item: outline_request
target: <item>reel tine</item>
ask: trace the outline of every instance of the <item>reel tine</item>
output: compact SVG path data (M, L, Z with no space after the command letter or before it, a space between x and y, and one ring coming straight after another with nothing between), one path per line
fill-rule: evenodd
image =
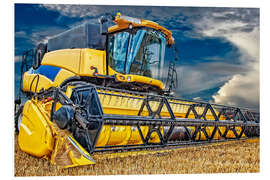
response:
M134 99L136 98L131 98L131 104L134 108ZM135 93L134 95L133 93L131 97L135 97Z
M129 107L129 103L130 97L128 95L127 100L127 107Z
M110 98L108 104L109 105L111 101L112 97L112 95L110 95Z
M126 91L124 94L125 100L125 104L127 104L128 99Z
M114 104L115 106L118 101L119 99L119 96L116 96L116 99Z
M137 103L136 104L137 106L135 107L140 107L141 106L140 103L140 99L137 99Z
M120 106L121 106L123 101L123 97L122 93L120 93L121 97L121 99Z
M101 90L102 93L103 91L103 98L102 102L104 103L105 98L106 94L105 96L106 90Z

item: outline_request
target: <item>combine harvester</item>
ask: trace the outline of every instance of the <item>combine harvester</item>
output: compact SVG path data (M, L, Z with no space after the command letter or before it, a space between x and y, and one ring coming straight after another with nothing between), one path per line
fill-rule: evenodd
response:
M119 13L114 17L107 15L99 19L100 25L87 23L69 30L49 39L47 44L39 44L35 50L26 51L23 55L21 70L22 75L21 82L21 90L28 99L22 107L20 98L15 101L16 107L21 106L15 112L15 124L18 135L18 142L21 150L34 156L46 158L52 163L66 168L82 165L86 165L96 163L90 155L97 152L148 151L164 149L174 147L259 137L259 114L244 108L232 107L180 99L173 97L172 89L176 86L177 80L175 65L177 54L171 31L151 21L123 16ZM165 48L174 50L175 56L168 65L164 67ZM111 19L116 25L106 28ZM29 59L34 61L33 66L28 64ZM166 71L167 77L162 76Z

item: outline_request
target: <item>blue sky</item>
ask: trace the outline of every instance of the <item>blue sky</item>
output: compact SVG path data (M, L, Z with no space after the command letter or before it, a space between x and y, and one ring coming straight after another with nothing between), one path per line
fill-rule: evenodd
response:
M22 52L33 47L40 42L45 41L50 37L86 21L97 23L97 18L106 13L116 14L116 12L120 12L125 15L140 18L151 20L156 22L172 31L179 53L179 60L177 63L177 68L179 83L179 87L175 90L175 94L180 97L184 98L208 101L217 103L255 108L259 108L259 16L260 12L258 8L234 8L180 7L128 6L99 6L87 5L27 4L15 4L15 85L15 92L18 88L18 69Z

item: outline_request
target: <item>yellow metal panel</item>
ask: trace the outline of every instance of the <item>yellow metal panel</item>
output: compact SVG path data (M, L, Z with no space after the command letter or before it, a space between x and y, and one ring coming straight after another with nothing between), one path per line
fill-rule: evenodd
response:
M75 76L75 74L67 70L63 69L61 69L58 73L53 83L50 79L43 75L39 74L29 74L29 72L25 72L23 76L23 90L26 91L30 91L35 92L35 88L38 93L41 89L48 89L49 87L56 86L60 85L63 81L70 77Z
M25 72L23 75L22 83L22 87L23 91L29 91L30 89L30 82L29 84L30 80L29 79L30 77L28 72Z
M45 76L44 76L40 74L30 74L27 72L25 72L23 78L23 90L26 91L38 92L42 89L47 89L53 85L53 82Z
M56 160L57 162L56 156L57 158L57 152L58 154L59 150L63 144L64 140L64 139L65 138L61 137L58 136L55 141L55 145L51 155L50 162L52 164L56 165Z
M130 74L126 74L126 75L119 73L115 71L109 66L108 67L109 75L116 75L116 80L119 82L125 82L129 83L134 82L142 83L150 85L155 86L163 90L165 88L162 82L158 80L149 77L143 76Z
M38 157L42 157L50 154L50 153L53 149L54 144L54 140L52 134L52 132L46 119L47 117L42 113L35 103L31 100L30 100L25 103L20 130L18 138L19 145L22 150L30 154Z
M68 86L66 92L65 91L66 96L70 98L71 97L72 91L74 87L75 86Z
M106 65L104 57L106 57L105 51L99 50L90 49L86 48L87 49L82 49L81 54L81 61L79 75L82 76L93 76L94 70L93 68L91 71L90 67L92 66L98 69L98 74L106 75Z
M131 128L132 134L131 132L131 136L128 142L128 144L141 144L144 142L141 139L139 132L137 128L137 127L132 126ZM146 136L148 131L148 127L146 126L141 126L140 128L142 132L144 139Z
M172 36L172 32L164 27L152 21L141 19L140 18L140 23L137 23L129 21L123 18L121 18L121 14L119 13L118 13L114 20L117 25L113 26L109 28L108 27L108 32L110 33L118 31L123 29L127 29L130 23L131 25L132 23L133 27L149 27L154 29L159 30L164 33L168 42L168 44L174 44L174 40Z
M128 74L126 75L117 74L116 76L116 80L120 82L128 82L126 83L135 82L142 83L150 85L155 86L161 89L164 89L163 84L161 81L148 77L144 76Z
M111 129L109 125L105 125L103 126L101 131L96 145L99 146L105 146L107 143L110 137Z
M78 149L75 149L73 145L67 144L66 144L68 148L67 149L69 150L68 155L72 162L72 164L70 165L65 166L64 168L74 167L77 166L81 166L86 165L95 164L95 161L93 160L91 160L85 157L80 153L79 157L78 154ZM69 136L76 145L80 150L83 153L92 159L90 155L72 136ZM74 154L76 153L77 155Z
M81 49L65 49L61 50L58 50L46 53L43 58L42 62L40 63L43 65L47 65L56 66L70 71L76 74L79 72L80 63Z
M56 81L57 85L63 79L71 76L71 74L67 72L70 71L76 75L83 76L93 76L94 70L93 68L91 71L90 67L92 66L97 68L99 74L105 75L106 73L106 59L106 55L105 51L91 49L85 48L87 49L66 49L49 52L45 54L41 64L43 65L47 65L56 66L69 71L64 71L59 75L60 77L56 77Z
M125 145L127 144L129 139L131 135L131 127L129 126L110 126L110 137L107 143L107 145Z
M54 86L58 86L65 80L71 77L75 76L75 74L70 71L69 71L65 69L61 69L58 73L56 77L55 78L53 85Z
M63 81L70 77L76 76L75 75L75 74L67 70L63 69L61 69L57 75L54 82L53 83L50 79L43 75L39 74L30 74L27 72L24 73L23 79L23 90L26 91L30 91L35 92L35 90L36 88L38 93L41 89L48 89L49 87L56 86L56 87L60 85ZM37 89L36 87L37 85Z
M53 164L59 166L62 168L66 168L85 165L95 164L95 162L91 157L89 153L73 138L68 133L63 130L58 129L60 128L54 127L56 128L58 133L56 137L55 138L55 143L54 150L52 153L50 161L52 165ZM68 139L68 138L72 139L73 143L77 146L75 147ZM88 155L88 158L84 157Z

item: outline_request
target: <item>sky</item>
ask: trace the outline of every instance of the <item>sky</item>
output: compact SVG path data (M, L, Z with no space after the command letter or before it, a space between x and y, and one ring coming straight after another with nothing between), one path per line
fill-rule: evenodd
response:
M108 6L52 4L15 4L15 45L14 49L15 55L15 97L18 93L19 69L22 51L33 48L39 43L45 41L52 36L69 29L86 21L97 23L97 19L106 13L116 14L118 12L125 15L154 21L172 31L178 51L178 61L176 65L178 76L178 87L175 91L175 95L182 98L207 101L215 103L259 109L259 54L260 24L259 20L260 12L259 8L247 8L195 7L135 6ZM173 58L166 56L167 61Z

